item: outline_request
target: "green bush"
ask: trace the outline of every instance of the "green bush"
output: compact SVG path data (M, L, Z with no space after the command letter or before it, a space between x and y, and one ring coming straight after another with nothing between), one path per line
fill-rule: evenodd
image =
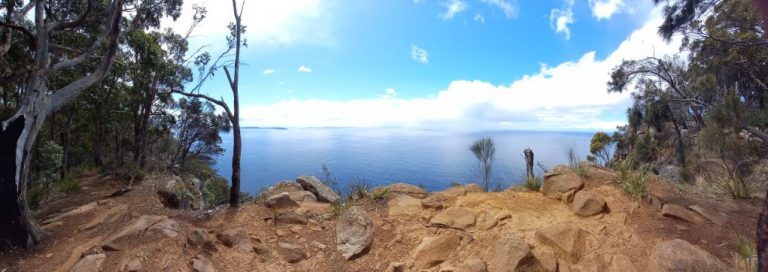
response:
M215 207L227 203L229 199L230 188L227 181L220 177L216 176L216 177L209 179L206 183L201 192L206 206L209 207Z
M77 175L76 175L71 172L70 171L57 185L58 189L63 192L68 193L72 193L80 191L80 187L77 179Z
M385 189L374 190L372 195L374 200L383 200L388 199L391 193L390 193L389 189L383 188Z

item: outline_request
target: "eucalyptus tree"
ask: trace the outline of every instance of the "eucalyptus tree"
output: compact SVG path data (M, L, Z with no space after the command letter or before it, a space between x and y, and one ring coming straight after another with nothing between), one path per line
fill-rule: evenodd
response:
M19 96L14 114L2 122L0 129L0 236L3 246L27 246L39 243L46 234L37 224L31 214L25 198L30 175L30 163L34 143L43 124L50 114L60 109L80 95L84 90L99 83L109 72L125 33L148 26L157 27L162 17L167 15L176 18L180 15L181 0L164 1L158 0L114 0L110 1L80 0L23 1L9 0L0 8L4 11L0 27L0 57L5 58L12 47L22 44L30 54L23 62L29 64L19 69L19 76L24 79L18 90ZM67 71L77 71L77 75L55 86L49 80ZM90 42L86 46L80 47L68 41L74 34Z

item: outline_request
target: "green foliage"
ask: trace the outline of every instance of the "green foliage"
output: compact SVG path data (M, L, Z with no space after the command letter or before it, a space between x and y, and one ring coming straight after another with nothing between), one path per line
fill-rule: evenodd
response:
M733 243L736 248L735 252L740 259L744 262L745 266L745 271L752 271L753 258L757 257L756 256L756 252L754 244L747 236L738 233L734 235L734 241Z
M647 194L647 185L646 181L648 176L650 175L649 166L641 167L641 169L633 170L635 163L630 159L626 159L616 163L614 168L618 175L618 180L624 192L626 193L636 200L642 200Z
M727 174L717 177L716 176L716 181L721 187L723 192L735 199L746 199L751 198L753 194L757 192L758 189L753 185L742 178L733 175Z
M206 207L215 207L227 203L229 199L230 188L227 181L220 177L216 176L208 180L205 185L201 191Z
M77 180L77 176L72 174L68 173L57 185L60 191L67 193L72 193L77 192L81 189Z
M657 155L659 147L649 133L646 133L643 137L636 142L629 156L634 160L640 162L653 162Z
M526 176L525 179L524 187L528 189L530 191L539 191L541 187L542 183L542 179L540 176L536 176L530 177Z
M193 199L194 201L194 196L191 191L187 188L183 186L179 186L173 190L180 202L185 203L190 203Z
M611 159L610 156L610 150L611 146L614 142L614 139L605 132L598 132L593 135L591 140L590 147L590 153L593 155L597 162L605 166L609 164Z
M388 199L391 193L389 189L383 188L385 189L375 190L374 189L373 194L372 196L374 200L384 200Z
M370 196L369 193L370 183L366 179L357 177L356 176L351 183L347 185L347 189L348 193L347 195L350 200L364 199Z
M188 158L196 158L201 160L210 161L213 157L222 153L220 132L227 132L230 128L229 120L223 115L216 114L214 106L209 102L196 99L191 99L181 98L178 103L178 107L179 113L178 120L174 128L176 134L178 154L176 160L183 168Z
M580 176L585 178L589 177L589 173L588 169L580 164L580 159L581 155L579 155L574 144L567 144L564 148L564 152L566 156L568 162L568 166L576 172Z
M39 178L47 187L59 180L63 157L63 151L61 146L52 141L44 143L40 151L39 172Z
M493 163L495 159L495 146L494 141L490 138L483 138L476 141L470 146L470 150L477 159L479 160L481 171L482 184L485 191L489 191L490 190L492 175L492 169Z

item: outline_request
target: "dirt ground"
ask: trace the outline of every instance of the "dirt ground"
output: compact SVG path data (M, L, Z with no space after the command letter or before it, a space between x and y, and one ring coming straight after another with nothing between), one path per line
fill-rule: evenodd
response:
M276 211L257 203L249 203L237 209L222 208L217 211L185 211L165 208L155 194L155 185L169 177L163 174L152 174L145 181L123 196L107 197L123 186L123 182L89 173L81 178L81 191L46 203L35 213L40 222L77 209L84 210L52 221L62 223L42 224L51 233L44 243L31 249L17 249L0 253L0 271L68 271L84 255L102 251L107 257L101 271L121 271L126 262L135 259L141 260L143 271L192 271L191 261L198 253L208 257L217 271L384 271L391 262L409 262L414 249L423 237L452 232L469 237L445 263L458 267L466 259L473 256L482 256L491 245L504 235L517 235L530 244L536 257L545 258L553 254L533 236L535 231L546 226L565 224L582 228L588 232L586 253L579 262L561 261L561 269L567 266L573 271L591 271L604 265L614 254L625 254L640 271L646 266L651 248L658 242L677 238L683 239L708 251L730 266L734 263L734 236L739 233L754 240L756 223L762 200L696 199L681 197L681 204L695 203L716 208L728 215L727 225L721 227L709 222L698 224L661 216L659 209L644 201L638 202L627 197L616 185L587 179L585 189L601 194L608 201L609 212L591 217L575 216L567 205L536 192L509 191L492 193L472 193L459 197L454 206L469 208L477 214L491 210L509 212L511 216L489 230L474 228L459 230L428 226L426 218L435 213L425 209L419 216L390 218L386 201L365 200L355 202L368 212L374 225L373 241L365 253L348 261L336 249L334 220L312 220L306 225L279 224L274 220ZM188 245L186 236L196 228L214 231L243 228L253 242L275 249L277 242L287 242L301 246L308 255L306 259L295 264L286 263L273 253L267 255L240 252L216 242L200 248ZM100 247L104 239L141 215L164 215L178 222L178 236L137 243L131 248L121 251L105 251Z

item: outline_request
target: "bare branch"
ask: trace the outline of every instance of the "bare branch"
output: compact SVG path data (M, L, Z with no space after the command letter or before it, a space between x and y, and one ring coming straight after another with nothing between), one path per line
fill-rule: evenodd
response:
M230 120L230 122L234 122L234 116L231 111L227 104L225 103L223 99L216 99L204 94L187 92L177 89L172 89L171 92L189 97L197 98L206 100L224 109L227 115Z

